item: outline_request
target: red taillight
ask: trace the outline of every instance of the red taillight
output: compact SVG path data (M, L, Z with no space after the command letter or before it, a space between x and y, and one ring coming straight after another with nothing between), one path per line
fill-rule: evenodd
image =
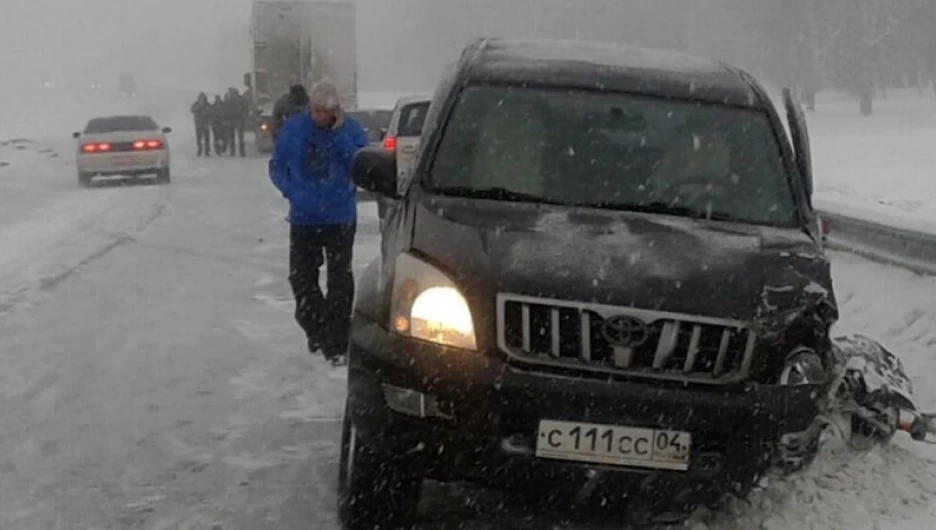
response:
M397 144L397 139L394 137L386 137L383 142L383 148L389 151L395 151Z
M160 140L138 140L133 143L133 147L135 150L158 149L162 148L163 144Z
M82 145L81 150L85 153L108 152L111 150L111 145L108 143L92 143Z

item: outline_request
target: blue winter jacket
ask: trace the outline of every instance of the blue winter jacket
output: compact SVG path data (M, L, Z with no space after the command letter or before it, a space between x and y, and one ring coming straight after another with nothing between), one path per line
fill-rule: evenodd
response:
M349 116L345 116L341 125L334 129L324 129L317 126L312 120L310 112L306 110L287 119L280 131L269 165L270 177L273 183L290 203L289 222L294 225L315 226L350 224L356 223L356 188L350 176L350 165L355 152L368 144L368 138L359 123Z

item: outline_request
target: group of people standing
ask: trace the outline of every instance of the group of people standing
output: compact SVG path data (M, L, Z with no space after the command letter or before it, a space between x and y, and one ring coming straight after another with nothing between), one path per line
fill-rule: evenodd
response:
M242 94L237 89L232 87L222 96L216 94L213 101L209 101L208 95L204 92L200 93L196 101L191 107L191 111L194 116L198 149L198 156L211 156L212 144L216 155L230 154L233 158L239 152L241 157L247 156L244 135L249 119L251 107L250 96L247 90Z

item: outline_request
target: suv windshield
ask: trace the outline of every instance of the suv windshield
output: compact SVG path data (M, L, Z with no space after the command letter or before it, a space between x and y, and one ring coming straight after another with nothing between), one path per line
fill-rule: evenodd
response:
M797 211L777 139L765 112L725 106L606 92L484 85L470 87L463 92L444 133L426 185L435 194L650 212L778 226L796 226Z
M87 125L84 132L87 134L98 134L127 131L133 132L140 131L154 131L158 129L158 125L151 118L143 116L122 116L120 117L113 117L92 119Z

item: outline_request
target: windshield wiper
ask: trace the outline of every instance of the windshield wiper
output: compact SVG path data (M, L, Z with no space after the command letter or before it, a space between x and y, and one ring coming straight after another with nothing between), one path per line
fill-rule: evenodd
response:
M610 202L582 203L566 202L551 199L537 195L516 191L501 187L476 188L466 186L432 188L432 192L449 196L518 202L523 202L565 206L591 208L668 215L719 221L739 221L734 215L725 212L715 211L709 212L674 204L658 201L640 204L625 204Z
M735 216L726 212L714 211L706 211L661 201L654 201L649 203L637 204L624 204L609 202L601 202L588 205L590 207L623 211L668 215L720 221L739 221Z
M431 189L432 192L449 196L471 198L518 202L536 203L554 205L569 205L563 202L533 194L516 191L501 187L495 187L479 188L464 186L453 186L451 187L439 187Z

